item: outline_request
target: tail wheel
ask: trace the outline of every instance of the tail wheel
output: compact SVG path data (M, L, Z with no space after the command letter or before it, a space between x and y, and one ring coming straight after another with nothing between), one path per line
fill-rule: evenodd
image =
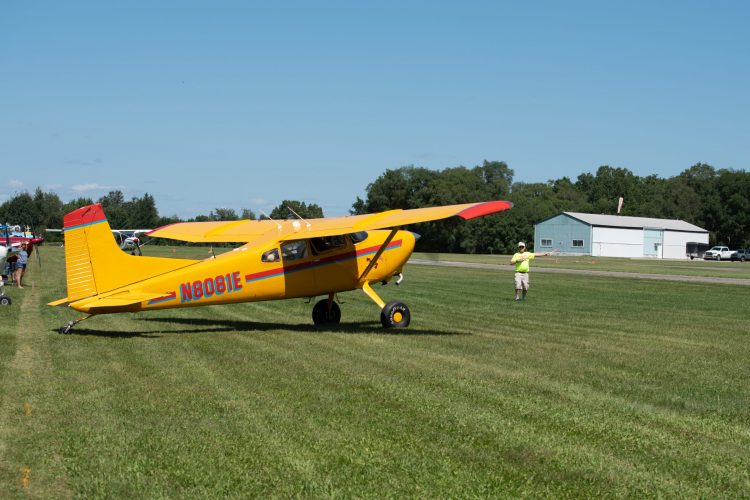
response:
M381 323L386 328L394 327L399 328L403 328L408 327L410 320L410 309L404 304L397 301L392 301L385 305L381 312Z
M336 302L330 301L328 299L324 299L318 302L317 302L313 309L312 314L313 321L315 325L334 325L340 323L341 316L341 312L340 308ZM330 303L330 309L329 306L329 301Z

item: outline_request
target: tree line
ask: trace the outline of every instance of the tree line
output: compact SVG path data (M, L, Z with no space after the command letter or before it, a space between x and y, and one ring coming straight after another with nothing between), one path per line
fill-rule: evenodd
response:
M472 168L462 166L435 170L414 166L388 169L366 187L365 200L357 196L349 213L362 214L399 208L404 209L502 199L514 202L514 208L508 211L469 221L447 220L416 224L412 229L422 235L418 249L425 251L476 253L510 253L518 240L533 241L534 224L565 211L606 214L616 214L619 197L625 198L621 215L684 220L708 230L712 244L726 244L732 247L750 246L750 173L743 170L717 169L707 164L699 163L670 178L636 176L629 169L606 166L599 167L595 174L583 173L574 181L567 177L540 183L513 182L514 171L504 162L486 161ZM64 214L94 202L88 198L80 198L63 203L57 194L36 189L33 194L18 193L0 206L0 221L29 225L39 232L47 228L61 228ZM113 191L99 199L113 228L152 228L183 221L176 217L159 216L154 197L148 194L127 200L121 191ZM295 218L295 214L306 219L324 217L323 210L318 205L297 200L284 200L268 214L273 219ZM256 219L258 215L248 209L217 208L208 214L198 215L187 221L202 221Z
M629 170L605 165L598 168L595 174L583 173L574 181L567 177L540 183L513 182L514 173L505 162L485 161L482 165L471 168L461 166L437 171L411 166L388 170L367 186L366 199L357 198L351 213L365 213L396 208L407 208L508 198L515 206L509 211L466 222L442 221L415 225L415 231L421 234L420 249L428 251L479 253L508 253L514 250L516 242L533 240L534 224L565 211L616 215L619 197L623 197L624 204L620 215L683 220L709 230L711 244L726 244L733 247L750 246L750 173L743 170L717 169L707 164L699 163L670 178L661 178L655 175L640 177Z

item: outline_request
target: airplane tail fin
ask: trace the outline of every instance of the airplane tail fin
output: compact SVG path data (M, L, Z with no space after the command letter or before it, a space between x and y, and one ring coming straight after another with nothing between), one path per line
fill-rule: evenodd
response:
M77 209L64 217L64 228L67 298L50 303L50 305L62 305L117 289L143 280L158 275L191 265L197 262L193 260L135 256L129 255L122 251L115 241L101 204L94 204Z

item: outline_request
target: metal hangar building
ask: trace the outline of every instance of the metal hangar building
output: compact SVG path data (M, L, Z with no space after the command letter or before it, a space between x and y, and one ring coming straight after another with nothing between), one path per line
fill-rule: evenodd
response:
M677 220L570 212L564 212L535 224L534 248L536 252L558 252L563 255L583 255L607 257L627 257L634 258L645 257L675 259L687 259L686 246L687 242L709 243L709 234L707 230L681 220Z

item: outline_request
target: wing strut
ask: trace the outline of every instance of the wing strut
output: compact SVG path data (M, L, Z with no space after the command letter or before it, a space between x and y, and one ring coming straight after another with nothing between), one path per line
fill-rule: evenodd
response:
M358 280L360 282L365 279L374 267L379 259L390 243L395 236L399 228L393 228L390 233L376 253L371 260L368 265L361 275Z

